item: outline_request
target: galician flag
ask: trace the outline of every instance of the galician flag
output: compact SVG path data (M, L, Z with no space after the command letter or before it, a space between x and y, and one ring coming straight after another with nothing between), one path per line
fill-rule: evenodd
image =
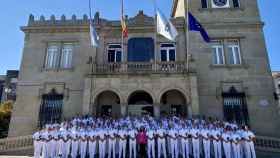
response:
M178 33L176 29L171 22L171 21L164 16L158 8L156 12L157 18L157 33L160 34L166 38L172 41L175 41L176 37L177 37Z
M94 27L94 23L93 25L91 18L90 20L90 34L91 42L91 46L96 47L98 47L98 43L99 37Z

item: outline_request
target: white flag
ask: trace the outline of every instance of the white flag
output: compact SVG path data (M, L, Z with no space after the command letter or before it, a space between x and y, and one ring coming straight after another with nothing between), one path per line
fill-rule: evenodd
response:
M92 20L90 20L90 31L91 45L94 47L98 47L98 43L99 37L93 25Z
M177 30L176 29L173 25L170 20L168 20L157 8L157 30L158 34L160 34L168 39L172 41L175 41L176 37L178 34Z

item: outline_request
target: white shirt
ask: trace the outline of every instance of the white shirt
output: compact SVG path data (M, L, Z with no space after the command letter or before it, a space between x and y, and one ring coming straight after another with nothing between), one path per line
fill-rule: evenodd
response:
M153 139L154 137L154 133L156 133L152 130L148 130L147 135L149 139Z

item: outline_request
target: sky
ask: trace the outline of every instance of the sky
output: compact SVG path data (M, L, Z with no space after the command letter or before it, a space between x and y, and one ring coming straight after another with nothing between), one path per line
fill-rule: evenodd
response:
M2 1L0 7L0 74L5 74L7 70L19 69L22 55L22 51L24 44L24 34L20 30L20 26L25 26L27 23L29 15L32 14L38 19L40 15L44 15L48 19L53 14L59 19L64 13L69 19L74 14L81 18L84 14L88 14L88 0L26 0L22 1L16 0L10 0L8 1ZM280 51L278 51L277 47L280 43L279 37L280 33L280 20L279 16L280 4L280 0L258 0L262 19L265 23L264 29L266 42L270 60L271 67L273 71L280 71ZM109 19L119 19L120 9L120 0L93 0L93 11L100 11L101 17ZM153 10L152 0L125 0L125 12L130 17L135 16L139 10L144 10L144 14L153 15ZM172 0L157 0L158 6L164 12L166 16L170 15L172 4Z

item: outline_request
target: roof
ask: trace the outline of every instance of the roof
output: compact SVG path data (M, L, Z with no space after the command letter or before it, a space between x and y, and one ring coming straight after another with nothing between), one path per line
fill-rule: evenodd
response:
M178 1L180 0L173 0L173 3L171 13L171 17L174 17L177 9Z

